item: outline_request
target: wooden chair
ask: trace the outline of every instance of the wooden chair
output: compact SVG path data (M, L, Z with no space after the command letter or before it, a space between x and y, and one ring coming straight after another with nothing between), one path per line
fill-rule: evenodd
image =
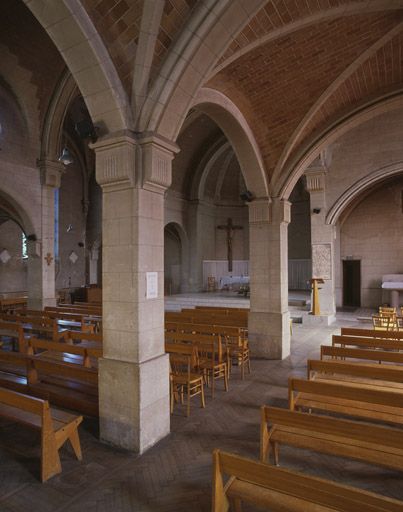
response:
M205 408L204 387L203 375L198 372L198 352L196 346L182 344L166 343L165 346L166 352L169 353L170 363L170 379L171 413L173 413L174 403L175 399L179 399L183 403L184 394L186 394L187 400L186 416L190 416L190 400L193 396L200 395L201 403L201 407Z
M78 431L78 427L82 420L82 416L76 416L60 410L49 407L48 401L30 396L6 389L0 387L0 416L25 425L41 432L41 481L44 482L62 471L60 459L58 451L68 439L78 460L82 460L82 456Z
M272 407L261 406L261 417L260 458L261 462L268 462L269 452L273 452L274 462L277 466L279 462L279 445L285 444L291 446L363 461L403 471L403 432L399 429L376 425L365 425L364 430L362 424L354 421L305 413Z
M228 370L229 374L234 363L241 368L241 377L243 381L245 372L245 367L247 367L249 375L251 373L250 358L250 353L249 349L248 340L242 336L232 336L228 334L223 336L225 343L226 348L228 352L229 357L228 366Z
M241 511L242 502L251 503L260 510L269 510L273 512L303 512L307 511L326 512L403 512L403 502L367 491L336 483L324 479L304 475L300 473L271 466L235 455L215 450L213 454L212 501L212 512L226 512L231 509L237 512ZM224 475L229 477L224 484Z
M374 330L386 331L393 330L395 324L394 323L394 318L393 318L389 316L376 315L372 315L372 319Z
M228 369L227 358L223 358L223 353L221 336L216 336L209 340L204 341L200 340L196 341L200 356L201 359L199 365L200 369L203 371L208 385L211 383L212 398L214 398L215 392L215 380L223 378L225 391L228 391Z

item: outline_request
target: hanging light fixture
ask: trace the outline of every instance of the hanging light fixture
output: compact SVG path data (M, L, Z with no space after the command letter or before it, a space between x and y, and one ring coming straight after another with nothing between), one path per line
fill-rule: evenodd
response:
M63 149L61 154L59 158L58 157L58 161L62 162L65 166L67 166L75 162L68 148L65 146Z

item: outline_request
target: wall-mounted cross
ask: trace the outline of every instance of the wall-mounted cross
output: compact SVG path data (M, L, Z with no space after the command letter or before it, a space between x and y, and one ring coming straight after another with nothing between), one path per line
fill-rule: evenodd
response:
M234 232L234 230L239 230L244 228L240 226L233 225L231 217L227 219L227 224L225 225L221 225L217 226L217 229L227 230L227 249L228 267L228 271L232 273L233 265L232 244Z
M44 256L45 261L46 261L48 266L50 266L51 262L52 262L53 258L51 254L51 253L48 252L46 256L45 258Z

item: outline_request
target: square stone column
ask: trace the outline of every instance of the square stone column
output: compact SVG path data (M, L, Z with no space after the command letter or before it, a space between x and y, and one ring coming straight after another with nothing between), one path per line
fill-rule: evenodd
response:
M326 169L323 166L313 167L306 171L307 189L310 194L311 226L312 262L312 277L324 278L324 283L320 285L319 296L320 310L321 314L317 316L309 315L304 318L304 323L315 324L323 324L328 325L335 320L335 280L334 257L335 229L333 225L326 224L327 207L326 200Z
M98 142L92 146L96 152L96 177L103 190L103 334L104 357L99 362L99 396L100 434L102 440L115 446L141 453L169 433L170 425L169 396L169 360L164 348L164 194L171 181L171 162L176 146L155 137L136 141L131 136L120 136Z
M252 356L270 359L282 359L290 355L290 317L288 309L288 250L287 231L290 220L290 202L275 198L271 203L268 199L255 200L249 204L250 262L250 303L249 326L249 340Z
M42 188L41 191L41 233L35 233L36 240L27 240L28 258L28 307L32 309L36 309L40 310L47 306L52 306L56 305L54 244L55 240L55 205L54 201L55 189L60 187L61 181L61 177L65 170L64 165L59 162L47 160L42 160L38 162L40 171Z

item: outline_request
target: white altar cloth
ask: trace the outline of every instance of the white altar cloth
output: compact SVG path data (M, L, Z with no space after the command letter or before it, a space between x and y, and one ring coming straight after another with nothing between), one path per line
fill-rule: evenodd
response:
M224 276L220 278L220 289L233 287L235 286L237 287L243 285L248 285L249 283L249 276Z

